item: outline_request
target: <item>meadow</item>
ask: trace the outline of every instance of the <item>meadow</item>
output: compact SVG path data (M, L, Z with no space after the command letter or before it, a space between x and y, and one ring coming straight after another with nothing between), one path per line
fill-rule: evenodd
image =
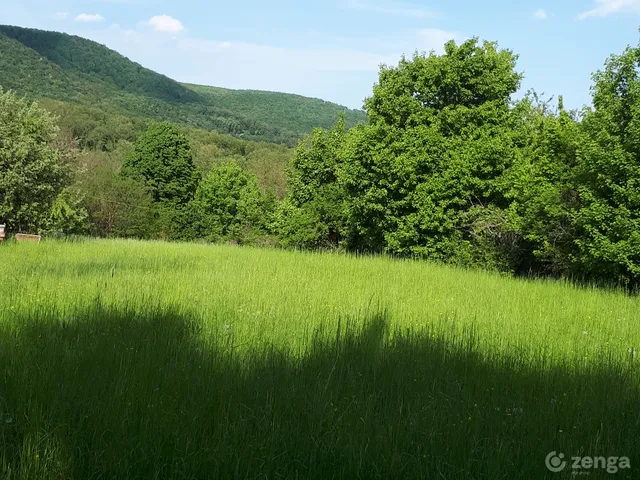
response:
M460 269L410 260L226 246L111 240L0 245L0 477L8 479L409 478L572 478L576 472L569 464L561 473L550 473L544 459L552 450L571 456L629 457L631 468L612 473L593 468L577 470L591 477L638 478L640 447L636 440L640 425L640 298L615 291L575 286L567 282L515 279L488 272Z

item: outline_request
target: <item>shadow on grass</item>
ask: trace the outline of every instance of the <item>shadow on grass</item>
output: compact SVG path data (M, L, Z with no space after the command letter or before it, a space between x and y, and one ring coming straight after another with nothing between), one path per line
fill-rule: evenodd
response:
M18 317L0 335L0 476L9 479L54 479L365 478L571 478L570 465L560 474L550 474L543 460L551 450L573 455L630 457L632 468L618 471L616 478L636 478L640 448L637 443L640 397L635 362L623 363L597 359L599 365L540 367L542 360L485 356L477 349L472 330L457 338L440 338L432 332L390 332L385 315L372 315L363 325L352 322L335 332L317 331L306 352L285 351L268 345L240 354L225 334L203 335L199 321L166 309L139 312L97 307L64 322L52 314ZM591 479L609 474L591 469Z

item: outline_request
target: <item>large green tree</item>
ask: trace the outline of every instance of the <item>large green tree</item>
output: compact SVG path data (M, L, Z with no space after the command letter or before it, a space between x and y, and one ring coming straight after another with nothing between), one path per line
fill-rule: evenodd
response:
M346 139L344 118L342 116L335 127L330 130L317 129L302 142L296 150L288 173L290 192L279 210L278 221L282 245L287 247L314 248L338 247L344 235L346 216L346 198L340 175L342 161L340 153Z
M155 201L177 206L186 205L193 197L197 188L200 176L195 167L190 146L186 136L182 134L175 125L168 123L152 123L148 129L137 141L132 150L126 158L122 171L125 176L141 178L150 190Z
M215 166L200 184L193 201L190 205L188 215L188 224L196 226L196 231L192 235L212 241L231 240L243 243L250 243L267 234L271 214L268 199L259 188L256 176L242 169L236 162L228 161Z
M70 171L59 151L52 146L57 134L57 128L53 118L43 109L35 103L30 103L10 92L3 93L0 88L0 223L6 223L9 231L38 232L50 216L52 205L70 179Z
M573 259L576 252L576 241L577 230L575 224L576 212L579 205L578 185L576 177L577 154L582 138L580 126L575 113L564 110L561 98L557 111L551 105L551 99L543 103L535 93L526 98L520 105L520 111L523 116L523 143L516 160L504 177L506 195L510 202L509 210L514 228L521 239L522 252L520 270L555 275L572 275L576 273Z
M574 260L580 271L589 278L611 280L628 284L640 284L640 47L629 47L620 55L613 55L606 61L605 69L594 74L593 109L587 111L582 122L584 137L579 150L576 174L580 203L575 222L579 234L576 240L579 250Z
M508 268L511 245L502 241L500 237L490 238L477 234L478 219L488 217L507 218L509 214L503 174L514 163L521 141L522 114L512 109L510 98L520 85L521 75L515 71L516 56L510 50L502 50L494 43L471 39L459 45L452 41L446 44L444 54L415 55L412 59L403 58L397 67L383 67L371 98L366 101L370 124L351 130L344 152L344 184L351 199L348 230L348 246L353 249L415 255L452 262L489 264L499 268ZM510 222L502 222L508 229Z

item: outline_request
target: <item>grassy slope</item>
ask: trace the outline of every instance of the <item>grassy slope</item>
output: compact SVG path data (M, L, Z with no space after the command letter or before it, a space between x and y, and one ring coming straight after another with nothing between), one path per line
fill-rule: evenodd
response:
M47 98L96 106L115 113L138 115L159 120L166 120L252 139L292 145L314 127L328 127L335 123L340 112L345 111L350 125L365 119L364 112L349 111L343 107L319 100L277 93L261 92L248 98L244 94L231 91L215 91L201 88L188 88L165 76L156 73L95 42L65 34L0 25L0 85L37 99Z
M629 456L635 468L640 458L636 436L640 423L637 406L640 399L638 361L628 350L640 347L640 299L558 283L524 281L415 262L227 247L117 241L93 241L79 244L8 245L0 248L6 275L0 295L0 387L0 416L0 468L23 473L18 478L281 478L545 478L544 457L553 449L571 455ZM620 470L618 478L633 478L634 470ZM570 469L552 478L572 478Z

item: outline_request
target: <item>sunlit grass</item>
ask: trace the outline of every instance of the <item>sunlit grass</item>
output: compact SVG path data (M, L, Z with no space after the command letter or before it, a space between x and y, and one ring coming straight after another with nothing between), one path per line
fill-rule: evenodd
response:
M640 348L640 299L600 290L579 288L558 282L513 280L490 273L460 270L419 262L278 251L243 248L115 241L97 241L83 244L45 243L39 246L19 245L1 250L4 279L0 293L0 302L10 308L0 311L0 320L11 320L11 311L28 312L41 309L56 311L61 318L70 317L75 310L92 306L98 298L108 306L167 305L205 320L207 325L232 328L239 342L303 342L320 323L335 325L340 318L385 309L392 324L402 327L436 325L440 328L460 330L465 326L475 325L482 343L497 349L543 350L555 359L581 358L585 355L598 355L603 351L622 357L632 348Z
M13 478L205 478L217 477L400 478L443 475L447 478L539 478L545 475L544 456L554 449L572 455L615 455L640 460L634 437L640 426L637 351L640 347L640 299L616 292L577 287L563 282L517 280L486 272L457 269L420 262L247 248L124 241L92 241L84 243L43 242L39 245L11 245L1 247L0 324L2 338L0 412L9 421L0 426L0 472ZM621 478L634 478L631 472L620 471Z

